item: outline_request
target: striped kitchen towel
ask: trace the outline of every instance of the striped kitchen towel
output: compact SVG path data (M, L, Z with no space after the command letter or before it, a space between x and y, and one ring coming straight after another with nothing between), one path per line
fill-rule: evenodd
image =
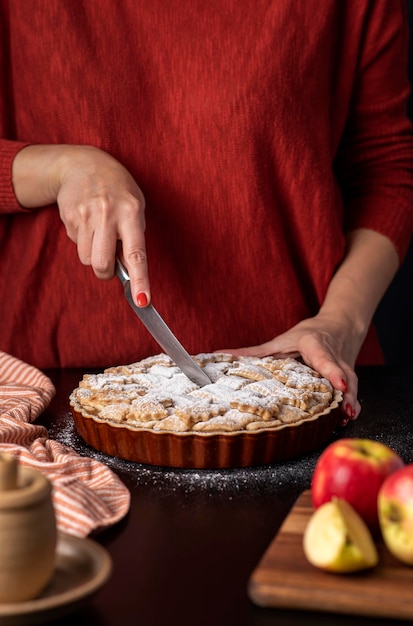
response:
M33 423L49 404L55 393L55 389L50 379L37 369L5 353L0 351L0 452L14 455L22 465L38 470L48 477L53 487L52 494L58 529L64 532L80 537L84 537L95 531L111 526L125 516L130 507L130 493L114 472L102 463L94 459L80 455L70 448L54 440L48 438L48 430L44 427Z

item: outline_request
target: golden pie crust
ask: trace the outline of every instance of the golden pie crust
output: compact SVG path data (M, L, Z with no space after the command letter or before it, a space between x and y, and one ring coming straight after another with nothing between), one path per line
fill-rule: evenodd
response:
M236 357L222 353L197 354L194 359L205 371L211 379L211 384L201 387L189 380L167 355L160 354L129 365L109 368L102 373L85 375L70 396L71 407L77 414L134 430L150 430L155 432L188 433L196 434L250 432L281 428L306 421L329 410L337 396L330 382L314 370L296 359L290 358L285 359L248 357Z
M233 357L227 354L207 353L193 357L212 379L211 384L200 388L186 377L164 353L129 365L110 368L99 374L86 374L70 396L70 406L77 432L92 448L113 457L148 465L188 469L217 469L258 466L294 458L313 450L328 440L339 421L339 406L343 393L334 389L328 381L298 360L290 359Z

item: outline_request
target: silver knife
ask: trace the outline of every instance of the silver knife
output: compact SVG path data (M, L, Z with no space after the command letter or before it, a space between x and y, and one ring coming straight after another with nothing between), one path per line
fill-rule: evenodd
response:
M150 333L161 347L164 350L187 377L201 387L211 383L211 381L205 372L197 364L174 335L162 318L151 304L144 307L137 307L133 301L130 286L130 279L126 269L118 258L116 260L116 275L123 285L125 296L131 307Z

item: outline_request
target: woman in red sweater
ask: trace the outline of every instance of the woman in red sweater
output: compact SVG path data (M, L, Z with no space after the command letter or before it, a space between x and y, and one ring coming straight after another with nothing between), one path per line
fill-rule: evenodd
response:
M370 324L374 311L406 252L413 226L413 147L411 127L405 113L409 88L406 69L407 28L401 0L361 0L350 2L234 0L205 2L152 0L92 0L82 3L53 0L0 0L0 284L1 304L0 349L39 367L103 367L135 361L160 350L123 299L121 285L113 278L115 251L120 241L137 305L152 301L190 353L254 346L242 351L259 356L297 354L346 392L343 408L350 419L359 413L354 363L380 363L381 352Z

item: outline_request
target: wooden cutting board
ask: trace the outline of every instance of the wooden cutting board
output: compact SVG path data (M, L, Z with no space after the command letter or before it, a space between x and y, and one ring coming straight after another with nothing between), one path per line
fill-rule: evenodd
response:
M380 560L377 568L355 574L330 574L313 567L307 560L303 552L302 543L304 529L313 511L310 491L305 491L298 499L279 531L250 577L248 588L249 597L254 603L263 607L271 607L289 609L323 611L373 617L386 617L402 619L413 619L413 568L401 563L391 556L381 542L378 546Z

